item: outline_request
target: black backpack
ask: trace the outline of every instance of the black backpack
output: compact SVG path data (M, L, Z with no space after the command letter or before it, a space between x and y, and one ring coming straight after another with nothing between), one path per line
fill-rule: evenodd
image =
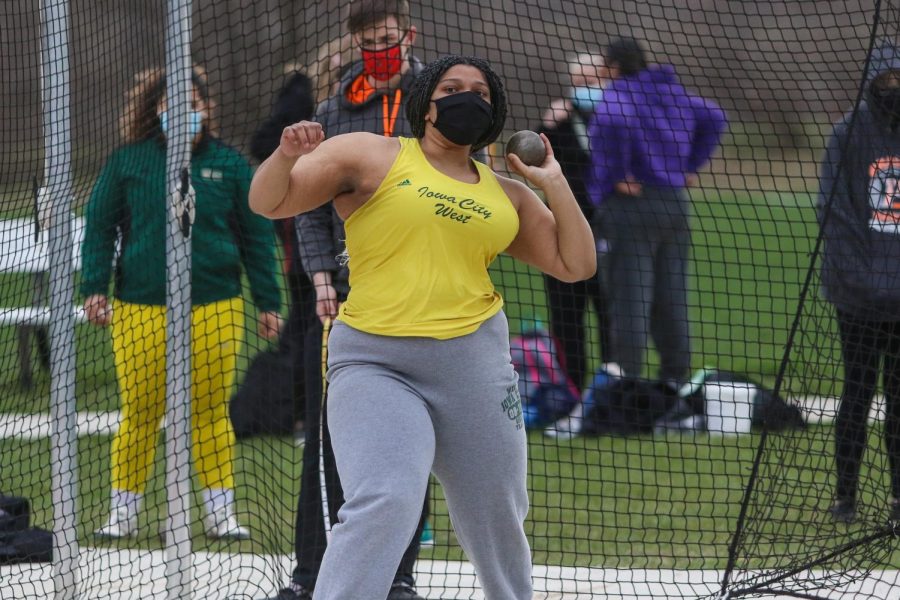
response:
M652 433L656 422L675 406L679 399L677 391L660 382L628 377L614 378L607 384L592 391L594 400L593 405L584 417L582 433L586 435L624 435Z
M51 532L44 530L30 527L30 506L28 500L23 498L0 495L0 565L5 565L29 562L50 562L52 558L52 551L53 541Z
M259 351L249 365L244 379L230 400L230 415L235 436L240 439L256 435L287 435L293 432L294 422L302 416L302 409L296 406L293 360L291 353L276 348Z
M783 398L764 388L758 388L753 400L752 423L754 428L766 428L770 431L776 432L794 429L802 429L807 426L802 411L798 406L787 403Z

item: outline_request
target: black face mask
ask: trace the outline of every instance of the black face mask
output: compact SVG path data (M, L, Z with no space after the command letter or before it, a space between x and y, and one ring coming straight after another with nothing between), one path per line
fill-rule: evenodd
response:
M872 95L873 101L883 114L891 120L893 126L898 121L900 121L900 88L883 88L879 86L873 86L872 91Z
M492 110L491 105L474 92L462 92L443 97L435 101L437 112L437 118L434 126L442 135L455 144L462 145L474 145L488 130L492 123Z

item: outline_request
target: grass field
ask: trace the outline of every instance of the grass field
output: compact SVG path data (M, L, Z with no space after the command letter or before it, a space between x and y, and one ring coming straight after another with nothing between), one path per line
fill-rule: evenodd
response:
M707 365L752 376L771 386L778 370L808 264L817 229L811 193L748 193L696 190L693 199L692 285L689 311L692 324L693 347L692 364L696 369ZM545 293L540 275L502 255L491 271L505 299L512 332L516 332L535 319L547 322ZM80 326L77 337L79 406L99 411L115 402L115 392L103 389L113 383L109 345L105 334ZM0 366L0 386L6 389L1 410L10 411L23 407L46 406L46 390L23 396L13 387L5 387L17 379L13 328L0 328L0 349L4 349ZM31 292L28 277L2 274L0 278L0 301L5 306L25 305ZM818 352L825 363L834 353L833 336L822 335ZM822 313L821 301L810 305L814 312L806 317L814 319L819 327L831 325ZM250 355L265 345L249 331L245 355ZM599 347L591 327L592 366L597 366ZM655 355L650 351L648 375L654 371Z
M689 301L693 348L692 365L697 369L707 366L745 374L771 386L783 355L802 285L809 267L810 255L817 233L813 196L808 193L745 193L698 190L693 195L692 285ZM503 256L496 269L498 283L503 288L513 331L536 316L546 321L545 298L540 277L515 265L511 259ZM831 327L820 301L808 305L807 319ZM823 335L818 340L821 361L826 362L834 355L833 336ZM655 355L650 352L647 376L655 373ZM596 338L592 338L594 365L598 354Z
M693 436L577 439L561 442L530 434L530 486L532 506L528 524L536 564L636 568L723 569L747 478L760 438L755 434L733 437ZM816 232L812 194L805 188L785 193L764 185L752 193L700 190L694 192L691 314L695 368L708 365L745 374L771 387L778 372ZM231 544L206 541L197 520L195 546L198 550L280 553L292 552L294 506L301 454L289 438L257 438L238 444L238 498L244 519L254 532L253 541ZM788 522L812 526L796 538L829 546L844 541L858 529L838 530L823 521L822 511L829 496L830 426L814 426L788 443L797 462L794 484L775 488L770 499L782 517L757 523L762 540ZM47 527L51 524L49 440L27 441L4 439L0 441L0 484L3 492L32 498L36 524ZM79 411L117 410L118 402L107 333L85 326L77 327L78 372L75 392ZM79 451L79 539L94 545L90 533L105 518L109 488L109 437L81 437ZM541 277L502 256L493 270L514 332L547 315ZM0 413L46 412L49 404L49 380L43 372L30 392L18 389L14 329L0 327ZM141 535L135 543L113 544L120 547L160 548L163 473L160 458L149 488ZM836 365L831 321L822 302L813 302L803 315L816 335L812 343L821 365ZM423 558L461 560L462 555L453 538L439 488L434 491L435 548L423 550ZM805 394L834 393L835 381L804 376L802 367L789 371L785 389ZM0 304L7 306L28 303L28 280L0 274ZM879 512L885 489L883 477L873 473L873 484L864 490L863 502ZM770 558L795 549L775 544L745 567L763 567ZM264 344L250 332L241 365ZM885 564L900 568L900 556L895 552ZM593 338L592 366L597 366L597 343ZM871 515L863 528L878 520ZM874 436L869 446L880 447Z
M532 432L530 439L530 496L529 535L536 564L617 568L680 569L723 569L747 477L760 438L755 434L735 437L695 436L615 438L583 438L557 443ZM253 531L253 540L239 543L210 542L204 537L199 519L200 509L195 501L194 547L199 551L291 554L293 546L293 520L301 451L287 438L261 438L239 443L236 467L241 518ZM79 438L79 538L82 544L126 548L160 549L164 512L164 476L160 449L141 518L141 534L137 540L110 544L94 540L91 534L106 518L109 483L109 437L96 436ZM51 527L49 440L27 441L0 440L5 491L32 498L35 524ZM852 533L872 524L876 516L857 529L836 528L823 515L827 496L818 492L828 486L827 470L811 468L802 477L815 493L800 499L792 487L770 499L773 506L787 506L800 513L790 517L813 526L834 544L847 540ZM438 485L434 487L433 519L437 545L423 551L422 558L464 560L453 536ZM828 455L829 427L820 426L802 434L798 455ZM768 559L776 560L787 546L774 546ZM879 512L874 495L860 500ZM888 564L900 568L900 552Z

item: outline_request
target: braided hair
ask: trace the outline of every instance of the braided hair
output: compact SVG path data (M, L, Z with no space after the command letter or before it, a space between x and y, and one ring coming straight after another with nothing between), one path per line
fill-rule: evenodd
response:
M484 59L468 56L448 55L426 65L414 82L406 103L406 115L413 135L420 140L425 134L425 117L428 113L433 92L444 73L452 67L458 65L468 65L479 69L486 78L490 93L490 101L492 113L492 125L472 146L473 153L487 146L498 138L504 127L507 111L507 99L501 79Z

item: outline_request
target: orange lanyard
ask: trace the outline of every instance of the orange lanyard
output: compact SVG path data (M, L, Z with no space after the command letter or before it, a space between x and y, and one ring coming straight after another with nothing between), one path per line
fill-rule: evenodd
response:
M387 95L383 96L383 129L385 137L392 137L395 125L399 112L402 95L402 90L398 88L395 93L395 98L392 110L390 109L388 97Z

